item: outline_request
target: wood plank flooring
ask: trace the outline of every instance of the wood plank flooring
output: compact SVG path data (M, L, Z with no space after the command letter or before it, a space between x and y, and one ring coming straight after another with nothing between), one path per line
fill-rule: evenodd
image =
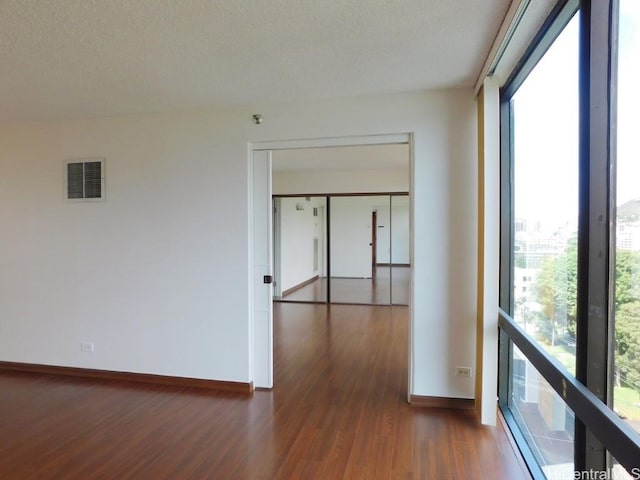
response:
M515 479L529 478L501 427L492 428L479 425L472 412L411 407L407 403L407 308L334 305L277 304L275 308L275 388L271 391L256 391L252 397L193 389L6 372L0 373L0 479L474 479Z

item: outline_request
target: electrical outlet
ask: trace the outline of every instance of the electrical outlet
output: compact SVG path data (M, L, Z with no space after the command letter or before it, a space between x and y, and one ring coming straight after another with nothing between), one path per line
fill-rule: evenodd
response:
M470 367L456 367L455 370L455 376L460 377L470 378L471 376L471 371L472 371Z
M80 347L82 352L89 353L93 353L94 351L94 343L92 342L81 342L81 346Z

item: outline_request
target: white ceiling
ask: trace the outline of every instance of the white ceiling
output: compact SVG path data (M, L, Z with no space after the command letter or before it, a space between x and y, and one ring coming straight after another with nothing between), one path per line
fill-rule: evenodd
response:
M352 146L296 149L284 150L274 150L272 154L273 172L282 172L334 170L385 169L405 169L409 173L409 144L383 144L381 145L372 145Z
M261 103L383 93L473 85L511 1L507 0L45 0L0 0L0 121L38 120L116 115L140 112L246 105Z

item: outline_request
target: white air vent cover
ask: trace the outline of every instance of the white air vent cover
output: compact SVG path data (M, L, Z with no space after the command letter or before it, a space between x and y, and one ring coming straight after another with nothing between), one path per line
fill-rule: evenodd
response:
M91 159L73 160L65 161L66 199L72 201L89 201L104 200L105 196L105 183L104 179L105 167L105 162L104 158L89 158Z

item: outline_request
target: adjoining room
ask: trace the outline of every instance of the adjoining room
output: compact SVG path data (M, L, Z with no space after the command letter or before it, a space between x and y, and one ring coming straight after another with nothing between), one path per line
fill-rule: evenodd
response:
M408 305L411 273L410 248L409 144L390 144L342 147L278 150L273 151L273 176L274 300L288 302L343 303L378 305Z

